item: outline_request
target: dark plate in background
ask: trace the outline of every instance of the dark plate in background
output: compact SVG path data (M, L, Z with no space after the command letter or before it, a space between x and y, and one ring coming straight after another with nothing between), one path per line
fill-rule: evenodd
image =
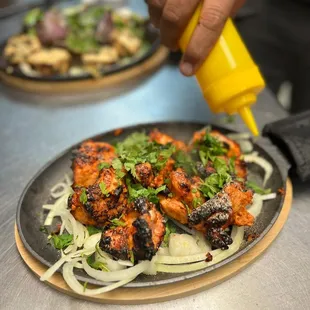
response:
M134 56L129 63L125 64L115 64L107 66L100 71L102 76L106 76L131 68L141 63L153 55L157 51L160 46L160 39L158 31L150 24L147 24L145 30L146 30L145 37L146 41L150 44L150 48L143 54L137 57ZM69 81L78 81L87 79L91 79L94 77L88 73L84 73L80 75L74 76L59 75L47 76L41 76L37 77L25 75L20 69L15 69L9 75L20 78L37 81L48 81L52 82ZM6 71L7 65L2 55L7 41L0 43L0 70L7 74L9 74Z
M54 264L60 258L59 251L48 245L47 235L39 231L40 226L43 225L47 212L42 210L42 205L53 201L50 197L50 190L52 186L59 182L64 180L64 175L71 172L71 151L78 146L76 145L61 154L42 168L30 182L24 191L18 205L16 222L21 239L28 251L37 259L48 267ZM252 242L244 241L239 250L234 254L221 262L202 270L183 274L172 274L160 273L155 276L140 275L132 282L126 285L128 287L145 287L166 284L183 280L204 274L220 267L234 260L249 250L265 236L273 225L278 217L283 205L284 199L283 195L278 195L276 199L264 202L263 210L256 220L254 226L245 230L246 234L253 234L260 236ZM143 124L125 128L121 136L115 137L113 131L104 133L92 138L97 141L113 142L124 139L128 135L135 131L149 131L155 127L164 132L176 138L187 142L191 139L193 132L202 128L206 124L183 122L168 122L166 123ZM280 188L285 188L286 182L285 172L283 168L279 167L277 158L259 145L255 145L255 151L258 151L260 155L271 163L274 169L273 173L267 185L274 193ZM100 284L100 282L91 278L83 271L79 269L75 269L75 273L79 280L94 284ZM252 176L258 180L262 179L263 171L254 165L249 165L249 171ZM228 134L228 130L213 125L212 127Z

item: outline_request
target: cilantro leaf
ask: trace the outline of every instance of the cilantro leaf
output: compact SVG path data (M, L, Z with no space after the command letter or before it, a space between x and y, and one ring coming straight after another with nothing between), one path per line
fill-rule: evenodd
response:
M176 168L183 168L188 175L197 175L198 173L196 169L195 164L193 160L190 155L185 152L181 150L178 150L175 155L175 164Z
M92 256L90 256L87 258L87 262L90 267L94 269L108 272L110 271L106 265L105 263L99 261L95 261Z
M106 184L104 182L100 182L99 185L101 191L103 195L108 196L109 196L109 191L106 187Z
M255 193L260 194L262 195L271 193L271 189L270 188L268 189L264 189L257 185L255 182L251 181L247 181L246 184L246 186L254 191Z
M115 218L109 221L113 224L113 227L122 227L126 226L126 223L122 221L121 220L122 216L119 218Z
M87 202L87 198L86 189L84 188L83 187L82 192L79 199L82 204L88 203Z
M148 199L151 202L155 204L159 203L159 198L157 197L158 193L166 189L166 185L162 185L162 186L156 189L152 188L145 188L140 184L132 184L128 178L126 182L128 188L129 196L130 201L134 201L136 199L140 197L144 197Z
M135 261L134 254L132 250L129 250L130 260L134 265Z
M48 231L46 227L47 226L41 225L39 229L39 230L45 234L48 234Z
M73 235L69 234L64 234L60 235L52 235L51 238L53 244L56 249L63 249L72 244L73 239Z
M169 242L169 239L171 234L176 232L176 227L170 222L172 221L167 221L166 224L166 230L162 245L162 246L167 247Z
M115 158L112 162L112 167L115 169L117 178L120 179L124 177L125 176L125 172L123 172L123 165L120 159L119 158Z
M30 27L34 27L43 17L44 13L42 12L40 8L34 8L28 12L24 18L24 25L30 28Z
M112 165L106 162L103 162L98 165L98 170L101 170L106 168L110 168L111 166Z
M88 230L90 236L95 234L100 233L103 231L93 226L87 226L87 230Z

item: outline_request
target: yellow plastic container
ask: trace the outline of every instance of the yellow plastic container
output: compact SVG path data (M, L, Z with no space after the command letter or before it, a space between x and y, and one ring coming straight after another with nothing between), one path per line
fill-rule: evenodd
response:
M254 136L260 135L250 107L257 101L257 94L263 90L265 86L264 80L258 68L251 57L235 27L231 19L229 19L225 26L222 34L206 60L197 72L196 77L201 88L205 99L214 113L226 112L229 116L238 112ZM188 25L179 43L182 51L184 52L198 23L201 11L201 5L199 6Z

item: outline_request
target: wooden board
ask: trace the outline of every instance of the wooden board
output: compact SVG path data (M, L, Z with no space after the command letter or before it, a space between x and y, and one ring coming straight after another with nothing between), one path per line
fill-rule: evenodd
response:
M169 284L155 287L145 288L120 288L108 293L90 297L78 295L67 286L61 274L57 273L47 281L47 284L61 292L79 298L102 303L119 304L136 304L151 303L172 300L200 292L208 288L216 285L228 279L242 270L252 262L256 260L271 244L275 239L281 230L288 217L292 202L292 184L288 179L285 199L282 211L274 225L265 237L249 251L237 259L226 265L218 269L201 276L173 284ZM46 267L34 258L24 247L20 238L16 226L15 228L15 237L18 250L23 259L30 269L39 277L46 271Z
M49 81L38 81L16 77L0 71L0 78L5 84L25 91L34 93L55 94L83 93L90 91L106 89L122 86L129 83L130 84L134 81L140 80L146 77L146 76L160 67L168 57L169 51L165 47L161 46L153 55L141 63L128 69L106 76L96 79L88 79L77 81L63 81L59 82Z

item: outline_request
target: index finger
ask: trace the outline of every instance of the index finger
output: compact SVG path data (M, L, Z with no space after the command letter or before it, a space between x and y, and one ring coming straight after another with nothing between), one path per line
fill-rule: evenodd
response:
M193 34L181 61L180 68L182 73L187 76L193 75L199 68L210 52L219 37L228 18L233 8L235 1L233 0L205 0L203 6L199 22Z

